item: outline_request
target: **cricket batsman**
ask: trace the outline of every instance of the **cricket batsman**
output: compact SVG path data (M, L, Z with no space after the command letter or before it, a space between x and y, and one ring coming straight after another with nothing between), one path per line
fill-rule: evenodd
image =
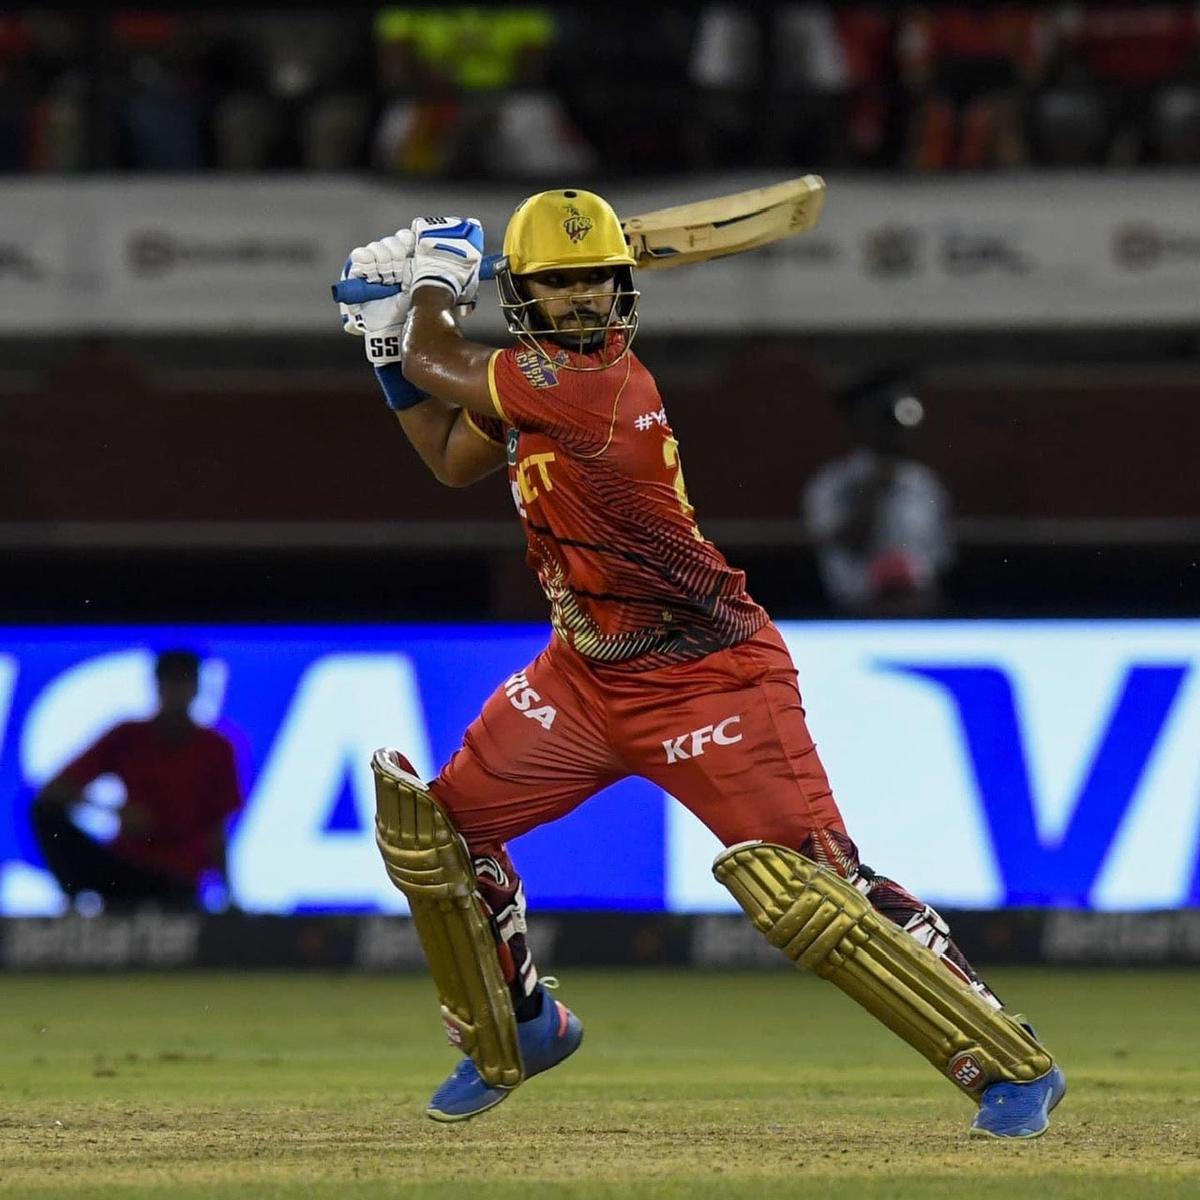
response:
M508 224L496 276L500 303L517 344L499 350L464 338L456 315L475 304L484 234L477 220L432 216L350 253L343 276L401 288L394 296L341 307L346 328L361 335L386 397L407 437L438 481L465 487L504 466L528 544L527 558L549 601L553 631L548 647L497 689L435 780L425 785L395 749L375 754L378 843L391 880L407 895L439 995L446 1031L465 1056L429 1101L428 1114L440 1122L468 1119L502 1102L524 1079L560 1064L581 1044L582 1024L540 981L526 940L525 895L506 843L567 812L630 773L646 777L686 805L725 845L712 868L766 938L795 962L825 977L921 1053L978 1106L970 1133L1006 1139L1040 1136L1065 1090L1065 1077L1024 1018L1007 1010L958 949L938 912L859 860L808 730L794 666L779 632L693 518L675 436L653 377L631 349L639 323L633 256L614 210L596 194L566 188L532 195L518 206Z

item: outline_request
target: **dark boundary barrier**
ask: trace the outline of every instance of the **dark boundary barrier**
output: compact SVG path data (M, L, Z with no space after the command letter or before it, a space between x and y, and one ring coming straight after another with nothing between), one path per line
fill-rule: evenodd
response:
M134 914L0 919L0 968L6 971L168 969L348 969L378 971L424 970L424 960L414 927L407 918L388 916L311 916L203 915L145 911ZM945 911L959 945L980 964L1025 963L1123 966L1200 964L1200 908L1102 914L1073 910ZM789 964L741 916L565 912L539 914L529 920L529 938L544 970L576 966L668 967L706 969L783 968Z

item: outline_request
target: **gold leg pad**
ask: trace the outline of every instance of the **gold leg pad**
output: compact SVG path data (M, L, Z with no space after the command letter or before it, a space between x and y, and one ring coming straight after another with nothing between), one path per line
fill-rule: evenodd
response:
M377 801L376 838L390 879L406 896L442 1004L442 1017L451 1041L472 1057L484 1081L495 1087L514 1088L522 1082L524 1074L510 992L502 975L488 916L476 889L475 873L465 844L445 812L422 782L399 765L393 752L378 749L372 759Z
M784 847L763 843L747 843L725 850L713 863L714 876L729 889L758 930L793 962L832 982L924 1056L963 1091L977 1101L988 1085L998 1081L1028 1082L1045 1074L1053 1065L1050 1055L1018 1022L983 1001L968 985L955 978L934 954L876 911L859 891L835 873Z

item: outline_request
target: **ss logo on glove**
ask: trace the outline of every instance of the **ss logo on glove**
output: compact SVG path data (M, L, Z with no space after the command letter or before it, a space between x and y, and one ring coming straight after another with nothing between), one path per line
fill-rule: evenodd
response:
M369 338L369 358L383 360L394 360L400 358L400 335L389 335L385 336L377 336Z

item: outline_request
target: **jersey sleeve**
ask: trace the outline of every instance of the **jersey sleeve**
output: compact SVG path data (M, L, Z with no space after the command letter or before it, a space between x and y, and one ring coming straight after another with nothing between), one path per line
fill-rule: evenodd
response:
M464 410L464 419L468 428L482 439L503 449L505 445L505 424L499 417L490 417Z
M231 816L240 810L243 802L234 749L231 743L222 738L216 743L213 768L213 804L214 814L222 819Z
M110 730L63 768L62 774L77 788L84 788L100 776L117 772L120 758L120 751L124 736L125 725L118 725Z
M593 451L607 444L612 430L616 406L630 371L631 355L607 370L589 371L565 368L527 347L510 347L496 352L489 361L489 386L493 402L504 423L517 430L545 434L570 450Z

